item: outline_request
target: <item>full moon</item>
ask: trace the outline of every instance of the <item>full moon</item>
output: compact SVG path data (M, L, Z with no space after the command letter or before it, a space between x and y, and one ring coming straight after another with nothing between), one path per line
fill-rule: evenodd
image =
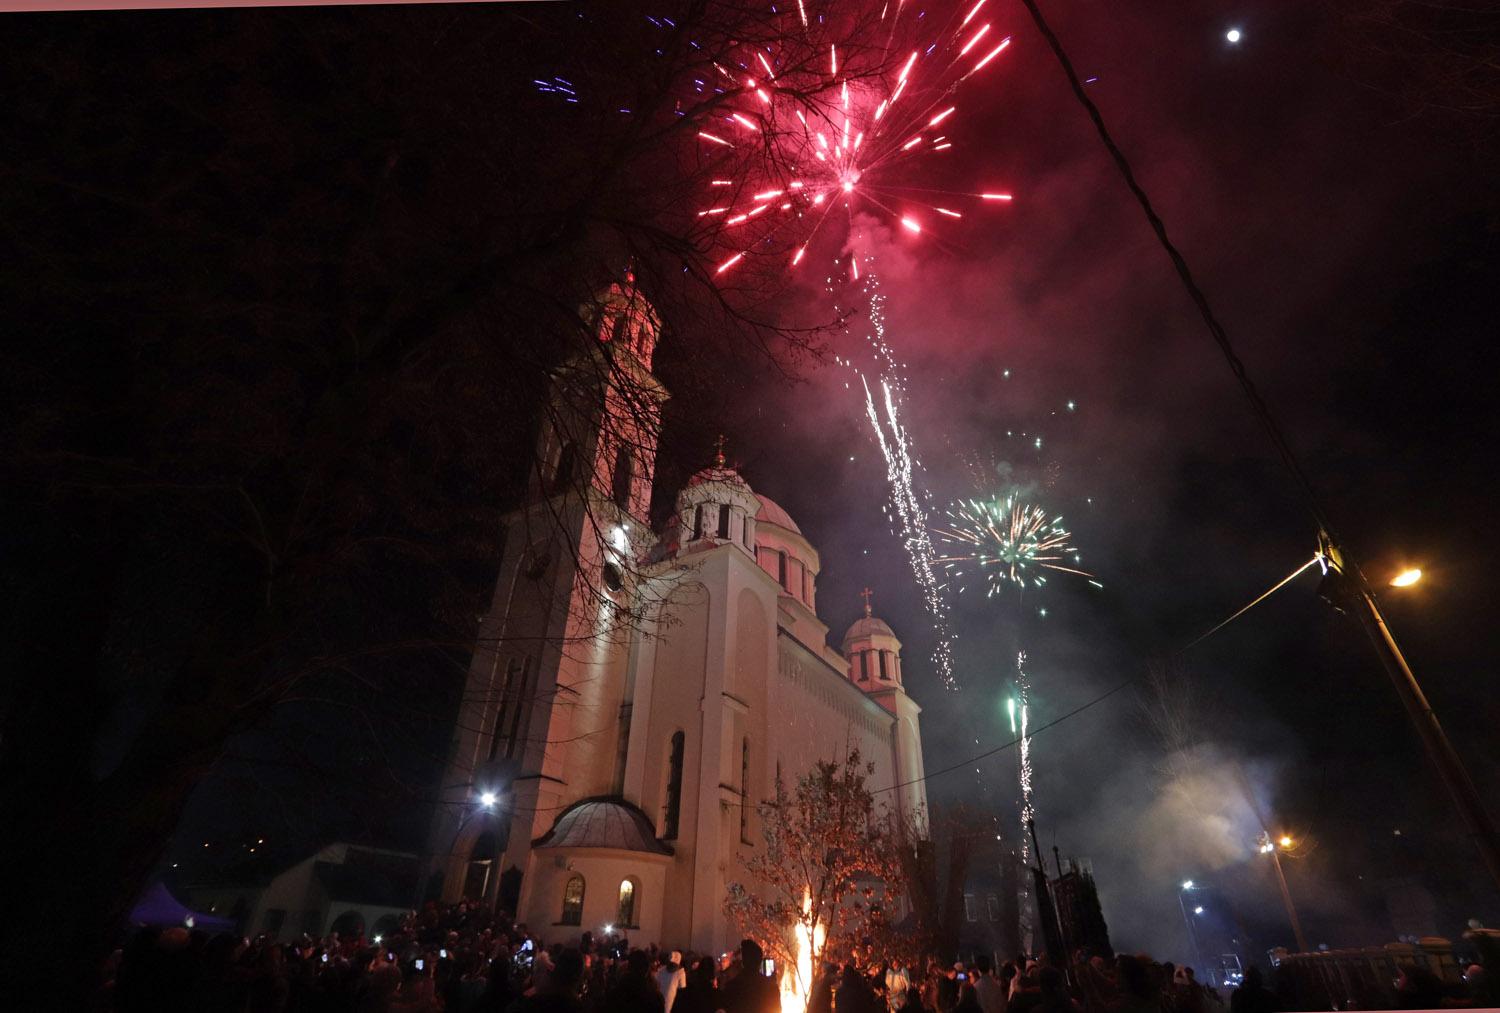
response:
M1242 35L1240 30L1236 28L1231 28L1226 33L1226 38L1229 43L1236 44L1241 40Z

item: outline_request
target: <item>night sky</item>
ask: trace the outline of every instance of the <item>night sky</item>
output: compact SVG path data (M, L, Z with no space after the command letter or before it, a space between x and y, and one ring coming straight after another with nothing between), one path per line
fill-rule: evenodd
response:
M907 366L909 430L932 502L1017 491L1063 515L1102 591L1061 575L1038 593L996 602L967 591L953 609L957 691L943 689L929 663L935 637L886 514L884 469L851 374L830 356L865 360L860 313L790 380L762 365L728 369L714 390L681 391L669 408L655 512L666 514L678 480L708 462L715 432L753 487L784 505L823 556L818 603L835 642L859 611L862 586L905 643L907 688L924 708L929 771L1007 742L1005 665L1016 642L1029 652L1038 724L1069 712L1169 656L1192 692L1199 735L1186 779L1167 783L1161 750L1130 688L1036 738L1038 833L1045 848L1092 860L1116 946L1186 956L1176 884L1192 877L1230 896L1260 948L1291 943L1235 772L1245 771L1271 821L1308 842L1308 856L1286 864L1314 946L1389 942L1388 883L1408 877L1434 894L1437 930L1456 937L1469 917L1500 923L1500 898L1461 831L1363 632L1316 597L1312 573L1189 652L1175 652L1309 558L1317 531L1055 62L1019 4L990 0L992 20L1016 41L980 84L964 86L949 161L924 170L935 187L1010 189L1016 200L915 238L872 216L856 220L858 249L873 258L887 302L888 336ZM1493 142L1478 119L1415 102L1424 67L1382 57L1339 4L1260 3L1249 5L1046 4L1047 13L1110 126L1309 472L1345 544L1377 585L1406 563L1424 569L1421 585L1383 594L1397 636L1492 812L1500 808L1500 708L1493 686L1495 572L1493 343L1500 262ZM185 861L206 840L227 851L265 834L288 856L334 833L383 833L418 847L444 696L441 665L427 683L378 700L381 726L405 730L374 745L315 701L279 711L234 741L231 756L199 787L167 859ZM233 68L213 85L237 101L262 85L304 152L336 128L323 91L278 86L296 74L249 58L300 18L336 18L347 38L367 18L440 18L443 12L370 12L215 15L211 39L163 29L162 14L28 25L36 53L76 74L77 95L110 89L111 74L90 70L106 39L135 61L179 60L163 40L198 46L197 59ZM788 321L826 320L833 300L813 270L775 306ZM507 5L464 12L470 28L563 17L563 5ZM434 130L428 174L479 186L457 141ZM128 692L97 747L104 755L154 703ZM938 803L979 798L972 766L928 784ZM669 332L659 355L665 380L696 352L697 335ZM348 209L310 201L301 211L310 232L344 226ZM1015 759L1007 751L979 766L1006 793ZM495 61L499 92L543 69ZM140 271L124 238L98 256ZM485 107L487 130L506 137L505 107ZM98 121L96 135L128 148L131 135ZM243 46L233 18L263 18ZM841 237L830 238L808 267L837 256ZM262 136L263 122L212 126ZM404 706L420 698L422 719L403 723ZM9 208L13 229L39 211ZM301 745L296 762L278 756L288 740ZM320 278L294 297L316 300Z
M748 387L728 430L751 483L787 508L824 554L819 603L836 636L859 612L858 588L874 586L877 608L904 639L909 687L926 710L928 769L947 766L1007 739L1001 677L1018 613L1041 722L1074 709L1196 638L1309 558L1316 531L1189 300L1040 38L1019 7L1004 9L1019 44L954 131L962 151L950 179L1015 189L1015 204L942 231L947 245L869 225L866 241L888 299L888 334L908 365L912 435L934 501L1017 490L1062 513L1103 592L1059 574L1041 593L1001 606L968 591L954 614L959 692L944 692L924 661L935 643L899 545L882 515L883 465L848 370L829 368L790 392ZM1070 4L1048 13L1100 108L1305 464L1346 544L1378 584L1407 562L1425 571L1419 587L1383 595L1398 637L1485 798L1500 801L1497 706L1485 664L1495 644L1487 606L1493 592L1490 447L1497 419L1487 376L1499 255L1492 174L1461 130L1407 108L1369 80L1337 11L1315 5L1201 5L1192 10ZM1273 881L1250 843L1260 828L1238 789L1236 765L1247 771L1269 820L1310 842L1311 854L1286 865L1313 946L1386 941L1385 880L1409 876L1437 894L1439 931L1455 934L1469 916L1493 921L1498 903L1363 632L1316 597L1316 570L1177 660L1205 735L1189 783L1164 792L1159 747L1130 693L1116 696L1036 738L1036 800L1042 847L1092 859L1117 945L1187 953L1175 889L1185 877L1226 889L1261 947L1290 943ZM929 784L936 800L978 798L968 767ZM986 777L1010 775L1010 754L983 765ZM862 362L859 332L835 350ZM942 733L956 717L972 731L966 740Z

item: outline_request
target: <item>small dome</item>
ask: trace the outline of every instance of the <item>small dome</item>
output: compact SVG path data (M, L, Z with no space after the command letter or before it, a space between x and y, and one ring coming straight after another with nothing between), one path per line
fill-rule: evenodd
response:
M715 483L728 484L748 490L749 486L745 479L732 467L712 466L696 473L689 478L684 487L685 489L708 483Z
M672 848L657 840L649 819L640 809L619 798L593 798L579 801L560 814L551 829L533 844L539 848L601 848L667 855L673 854Z
M756 515L757 522L763 522L773 524L799 534L803 533L786 511L782 507L765 495L757 494L757 498L760 502L760 508Z
M845 645L855 640L869 637L875 635L880 635L895 638L894 632L884 621L876 617L867 615L861 617L853 623L844 636L843 641Z

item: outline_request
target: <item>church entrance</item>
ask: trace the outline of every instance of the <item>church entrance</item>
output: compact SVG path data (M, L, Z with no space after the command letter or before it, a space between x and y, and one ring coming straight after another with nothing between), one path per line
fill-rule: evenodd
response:
M485 896L497 859L498 845L494 834L487 831L477 838L472 849L466 872L463 889L463 897L473 900L482 900Z

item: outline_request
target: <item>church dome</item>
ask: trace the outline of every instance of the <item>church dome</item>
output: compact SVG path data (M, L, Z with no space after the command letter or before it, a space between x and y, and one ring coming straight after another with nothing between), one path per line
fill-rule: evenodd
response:
M800 602L815 613L816 578L821 568L818 553L786 510L767 496L757 493L755 554L760 567L780 585L784 593Z
M901 643L887 623L873 614L869 599L873 593L867 588L861 593L865 599L864 614L851 624L843 638L842 652L849 664L849 678L859 687L869 693L902 685L901 664Z
M776 525L798 534L803 533L787 512L779 504L762 494L756 494L760 504L760 508L756 515L757 521Z
M871 615L865 615L856 620L850 627L844 636L843 641L846 645L853 641L878 635L895 638L895 634L888 624L882 620Z
M551 830L533 843L536 848L598 848L670 855L674 852L671 848L657 839L649 820L640 809L619 798L589 798L575 803L559 815Z
M685 484L684 489L706 484L725 484L749 491L750 487L745 479L733 468L720 465L716 465L701 470L692 475Z
M721 439L713 464L693 474L678 492L675 515L666 539L674 545L673 555L711 550L721 545L731 544L753 557L755 553L754 517L760 503L747 482L736 469L726 464Z

